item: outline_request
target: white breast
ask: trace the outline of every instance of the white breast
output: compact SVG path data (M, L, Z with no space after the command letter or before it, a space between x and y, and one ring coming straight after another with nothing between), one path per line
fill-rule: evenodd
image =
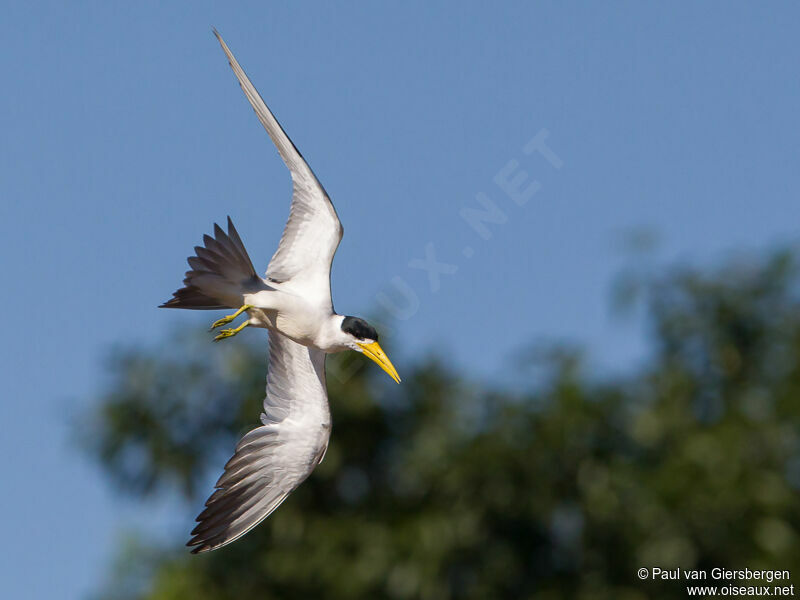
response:
M255 307L248 311L252 325L266 328L277 331L294 341L305 346L316 346L321 332L333 313L329 300L315 298L297 286L289 282L275 285L273 290L259 292L255 294L245 296L245 303Z

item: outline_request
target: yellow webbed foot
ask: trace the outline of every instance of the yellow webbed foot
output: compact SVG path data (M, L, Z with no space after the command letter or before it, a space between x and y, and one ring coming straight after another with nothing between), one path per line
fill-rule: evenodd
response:
M217 328L221 326L229 323L233 321L236 317L234 315L230 315L219 319L213 323L209 331L212 331Z
M214 339L215 342L232 337L236 335L246 327L249 325L249 321L246 321L237 328L221 330L219 333Z
M229 323L236 319L240 315L244 312L252 308L252 305L244 305L231 315L226 316L214 322L209 330L212 331L217 328L221 326Z

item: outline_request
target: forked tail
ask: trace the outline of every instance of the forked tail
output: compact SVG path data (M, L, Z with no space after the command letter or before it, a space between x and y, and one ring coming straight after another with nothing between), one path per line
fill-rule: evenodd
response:
M228 230L227 234L215 222L214 229L214 238L208 235L203 236L204 247L198 246L194 247L195 255L187 259L191 269L186 274L183 287L174 292L172 298L159 306L165 308L180 308L198 310L237 308L243 304L243 294L255 291L264 286L263 281L257 275L247 252L229 216L227 220Z

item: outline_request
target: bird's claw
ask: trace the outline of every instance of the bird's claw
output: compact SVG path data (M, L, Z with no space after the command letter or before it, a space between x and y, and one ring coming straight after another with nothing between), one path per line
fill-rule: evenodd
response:
M217 328L221 326L229 323L233 321L236 317L233 315L229 315L219 319L213 323L209 331L212 331Z
M215 342L237 335L241 331L249 325L249 321L246 321L239 326L235 328L221 330L218 334L214 339Z
M241 307L234 313L221 318L214 322L209 330L212 331L217 328L221 326L229 323L236 319L240 315L253 307L252 305L246 304Z
M220 341L227 338L235 336L239 331L236 329L225 329L220 331L213 341Z

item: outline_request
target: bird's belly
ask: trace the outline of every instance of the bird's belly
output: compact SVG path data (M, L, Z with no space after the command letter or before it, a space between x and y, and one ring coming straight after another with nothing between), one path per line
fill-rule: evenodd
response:
M256 306L248 311L250 318L251 325L262 327L277 331L296 342L308 346L314 346L314 342L319 336L319 332L325 321L325 311L306 302L300 297L281 294L281 298L270 298L273 307L268 308Z
M298 311L290 311L288 312L278 312L276 316L276 324L275 328L282 334L299 343L308 346L312 345L318 334L321 324L321 320L314 315L308 312Z

